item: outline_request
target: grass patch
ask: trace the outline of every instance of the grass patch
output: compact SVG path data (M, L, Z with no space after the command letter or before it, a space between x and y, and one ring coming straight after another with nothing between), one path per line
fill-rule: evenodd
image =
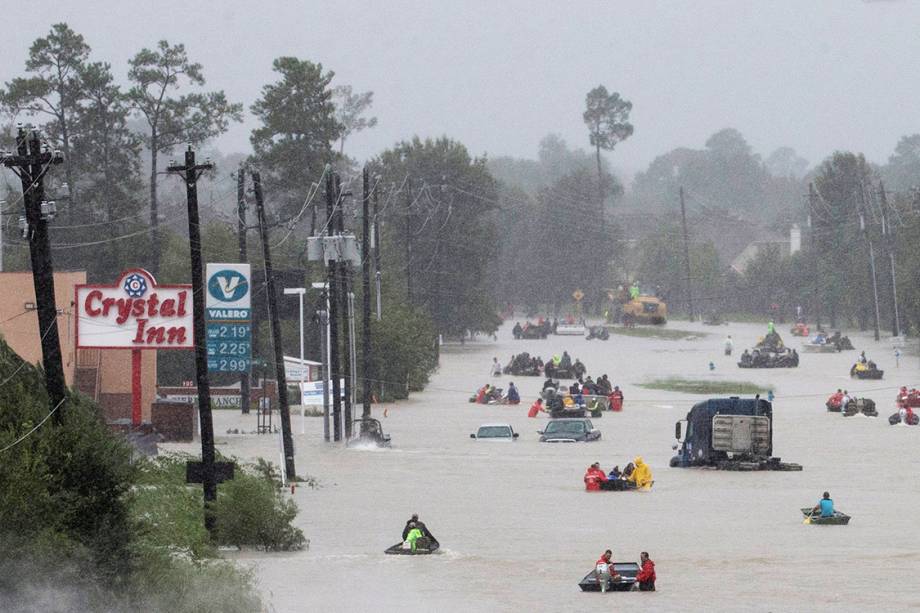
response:
M754 383L741 381L720 381L692 380L672 377L664 379L657 379L650 382L638 384L638 387L649 389L697 394L718 395L766 394L770 388L761 386Z
M710 335L708 333L666 328L655 326L639 326L630 328L624 327L612 327L608 328L609 332L613 334L636 337L649 338L657 338L669 340L686 340L700 338Z

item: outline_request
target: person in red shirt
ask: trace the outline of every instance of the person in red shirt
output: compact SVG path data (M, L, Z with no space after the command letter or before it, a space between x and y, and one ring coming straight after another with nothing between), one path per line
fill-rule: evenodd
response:
M656 579L655 566L654 562L650 560L648 552L641 552L640 557L640 570L636 577L640 591L655 591L655 583Z
M827 402L828 408L838 409L842 409L841 405L843 397L843 392L839 389L835 393L830 396Z
M601 470L598 463L593 463L587 470L584 476L584 480L586 487L586 491L599 491L601 488L601 483L607 481L607 477L603 470Z
M619 575L617 575L613 567L614 563L612 557L612 551L608 548L597 561L595 565L594 573L602 592L606 592L611 579L619 579Z
M535 418L540 412L544 410L542 398L538 398L529 409L528 416L530 418Z
M610 407L612 411L622 411L624 397L623 393L618 386L615 386L609 397L610 403Z

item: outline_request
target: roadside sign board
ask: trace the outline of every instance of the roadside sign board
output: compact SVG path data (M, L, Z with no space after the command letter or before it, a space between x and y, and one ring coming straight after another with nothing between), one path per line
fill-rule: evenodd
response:
M249 264L229 263L208 263L206 271L206 335L208 366L209 371L224 372L247 372L251 369L252 352L251 329L251 272Z
M323 381L311 381L300 384L301 388L302 398L301 404L306 406L317 405L323 405ZM340 397L344 400L345 379L340 379ZM328 391L331 403L332 393L332 381L328 381Z

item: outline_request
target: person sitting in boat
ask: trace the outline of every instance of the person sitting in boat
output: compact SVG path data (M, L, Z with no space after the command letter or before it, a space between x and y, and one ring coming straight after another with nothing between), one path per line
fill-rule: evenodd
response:
M570 395L575 396L581 392L581 381L574 381L569 387L569 391Z
M419 520L418 514L413 514L410 519L406 523L402 535L403 540L406 541L410 532L414 528L418 529L421 533L421 536L432 538L425 524Z
M537 398L530 408L528 414L528 418L534 418L542 411L544 411L543 402L542 398Z
M481 404L487 404L487 395L489 391L490 386L487 384L480 388L477 392L475 402Z
M740 358L740 363L745 364L749 364L753 361L751 353L746 348L742 354Z
M424 535L415 522L410 522L409 526L409 530L405 538L403 547L409 549L415 553L417 540L423 537Z
M619 480L622 476L618 465L613 467L608 475L608 480L611 481Z
M828 408L839 409L843 409L842 404L843 394L842 390L838 388L838 390L829 397L826 403Z
M547 378L547 379L544 383L542 388L542 392L550 388L555 389L558 387L556 382L551 378Z
M573 373L576 377L581 378L586 372L586 368L582 362L577 358L572 366Z
M612 557L612 551L608 548L595 563L595 576L600 586L602 592L606 592L611 579L619 579L619 575L614 571L614 563Z
M566 370L571 368L572 364L571 356L565 350L560 358L559 367L562 369L566 369Z
M593 463L586 471L584 478L586 489L586 491L599 491L601 488L601 483L607 481L607 476L602 469L600 469L599 463Z
M516 405L520 403L520 396L518 391L513 382L509 382L509 386L505 398L508 404Z
M655 591L655 583L656 579L655 566L654 562L650 560L648 552L640 552L640 570L636 577L639 591Z
M606 374L604 374L596 383L602 395L609 395L612 390L612 387Z
M621 478L625 480L630 480L630 478L635 469L634 463L630 462L625 467L622 473Z
M651 485L653 480L650 468L643 460L642 456L636 456L634 459L634 469L628 479L635 484L637 488L643 488Z
M822 498L812 511L812 515L820 512L821 517L834 517L834 504L830 496L829 492L825 491L823 494Z

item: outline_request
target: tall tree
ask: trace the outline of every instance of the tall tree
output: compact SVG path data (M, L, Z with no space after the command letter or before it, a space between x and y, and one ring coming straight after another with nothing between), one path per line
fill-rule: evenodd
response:
M402 288L406 274L411 275L413 302L426 308L440 333L455 336L468 331L494 332L498 323L492 289L489 285L489 267L496 254L498 241L491 213L495 210L498 195L496 180L489 174L484 158L473 158L461 143L444 137L435 140L415 138L402 142L383 153L373 162L374 172L381 175L383 185L405 185L407 176L411 178L412 192L387 194L387 201L391 203L394 220L384 228L385 255L390 262L384 264L384 271ZM406 261L406 240L412 240L411 261ZM411 222L405 223L407 200ZM393 271L400 271L394 280Z
M151 268L155 275L159 267L160 256L157 187L159 154L171 152L179 143L198 144L226 131L230 122L242 120L242 104L229 104L223 91L177 95L175 92L184 86L200 87L205 84L201 65L190 61L183 44L171 45L165 40L160 40L155 50L144 48L130 60L129 79L134 84L128 93L129 101L147 123L149 131L143 139L151 154L150 197L150 216Z
M136 215L141 209L140 151L142 146L141 137L129 128L129 122L131 111L124 94L116 83L108 63L97 62L85 65L80 74L85 97L75 121L80 137L76 147L79 151L74 166L80 178L79 183L82 192L81 213L95 223L83 224L71 229L68 235L76 240L90 242L102 231L111 237L130 232L141 225ZM126 253L120 240L111 240L102 247L108 252L105 258L99 258L98 246L89 246L78 254L93 280L109 275L113 266L123 267Z
M353 93L352 86L348 85L334 87L333 91L336 107L336 118L343 128L339 140L339 154L343 156L345 141L350 135L377 126L377 118L364 116L373 104L373 92Z
M920 185L920 134L914 134L901 137L898 142L893 153L889 158L888 163L882 170L886 185L890 188L897 191L905 191Z
M583 119L589 131L590 143L595 147L598 178L599 201L602 211L608 182L603 175L601 160L601 149L612 151L618 143L631 136L634 129L628 118L632 108L632 103L624 99L616 92L609 93L604 85L600 85L586 94L586 109L583 114Z
M0 98L8 107L36 116L46 115L51 117L51 122L46 125L46 131L53 142L59 144L65 156L65 177L71 189L75 189L72 155L72 143L75 119L84 96L81 72L89 56L90 48L82 35L76 33L65 22L53 25L48 35L32 42L26 64L26 70L32 76L15 78L6 84L6 89L0 93Z
M297 214L293 207L299 207L312 183L318 181L326 164L334 161L335 155L331 145L342 135L343 127L336 118L330 83L335 74L331 70L324 73L322 65L292 57L280 57L273 61L273 70L280 75L280 80L263 86L261 98L251 106L251 111L262 124L252 131L250 139L254 150L254 158L265 170L266 177L273 185L273 200L280 201L282 213Z

